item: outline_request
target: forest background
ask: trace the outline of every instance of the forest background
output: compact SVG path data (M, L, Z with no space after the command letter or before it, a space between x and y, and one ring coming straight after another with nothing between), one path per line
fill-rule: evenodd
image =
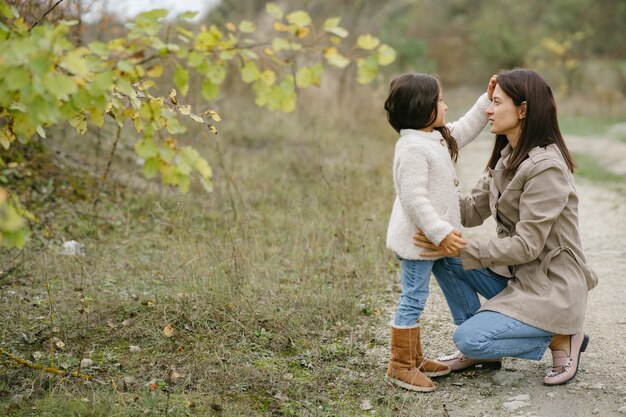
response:
M70 122L57 124L25 145L14 141L9 149L1 149L0 186L18 197L20 206L32 213L26 223L31 235L21 248L0 248L0 349L0 415L94 415L424 415L434 403L389 387L382 380L387 343L385 326L398 293L397 262L385 248L384 237L393 198L391 162L396 134L386 123L382 105L391 77L404 71L435 73L442 81L451 121L462 114L483 90L492 73L522 66L539 71L555 89L563 132L587 140L591 149L595 135L623 145L626 139L626 2L619 0L494 1L322 0L274 2L285 11L306 10L315 22L338 15L352 42L359 34L371 33L396 50L395 62L385 66L364 86L355 65L325 71L319 86L298 91L297 104L286 113L256 106L254 93L235 75L224 78L220 94L207 101L200 81L190 79L184 102L194 108L212 108L221 116L216 137L192 122L178 141L194 147L212 168L211 187L202 186L196 178L188 184L189 192L148 179L135 148L142 135L107 120L100 129L89 124L81 136ZM69 33L75 43L106 42L126 30L116 15L105 15L93 24L79 21L89 2L41 2L11 1L28 24L79 18ZM225 0L189 29L244 21L253 22L259 35L273 37L265 0ZM607 185L623 196L625 171L612 170L594 152L577 152L578 180ZM175 67L165 65L157 86L166 97L171 88L179 88ZM436 408L438 415L466 408L468 399L453 397ZM447 317L424 316L426 330L439 339ZM446 349L427 339L426 350ZM462 178L463 187L471 186L475 178ZM497 395L484 388L481 398ZM491 140L486 134L476 142Z

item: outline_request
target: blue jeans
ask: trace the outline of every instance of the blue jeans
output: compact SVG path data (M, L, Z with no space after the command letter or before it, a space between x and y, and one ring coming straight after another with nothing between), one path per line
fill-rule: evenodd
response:
M474 359L492 359L506 357L512 357L536 360L541 359L551 340L553 334L549 332L529 325L500 313L492 311L477 312L480 307L479 294L487 299L494 297L507 286L508 279L488 269L463 270L460 258L443 258L434 263L432 271L448 303L454 321L458 326L454 334L454 342L460 351L467 356Z
M420 317L426 303L429 293L429 285L430 275L434 264L439 261L419 260L408 260L400 258L400 274L402 289L394 319L394 325L400 327L411 327L415 326L417 321Z

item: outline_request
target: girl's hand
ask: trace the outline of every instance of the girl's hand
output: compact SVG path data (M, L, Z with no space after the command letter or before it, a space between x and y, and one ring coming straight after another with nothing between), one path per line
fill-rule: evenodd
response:
M467 242L463 239L460 231L454 230L438 245L434 245L420 230L414 237L414 245L428 250L420 255L427 257L437 257L441 256L458 257L460 253L465 247Z
M488 85L487 90L488 97L490 101L492 100L493 92L494 92L497 81L497 75L493 75L489 81Z

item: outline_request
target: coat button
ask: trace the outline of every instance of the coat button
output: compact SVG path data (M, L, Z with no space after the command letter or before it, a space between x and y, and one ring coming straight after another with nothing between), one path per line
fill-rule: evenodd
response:
M442 146L446 146L446 143L444 139L442 138L440 141L440 142Z

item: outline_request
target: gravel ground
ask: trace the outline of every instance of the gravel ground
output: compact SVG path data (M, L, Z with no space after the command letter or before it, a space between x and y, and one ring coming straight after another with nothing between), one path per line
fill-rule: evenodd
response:
M478 371L456 374L436 379L439 389L431 394L399 393L407 399L399 410L402 415L428 415L458 417L481 416L626 416L626 367L620 358L626 357L626 287L623 282L626 265L626 194L623 189L595 184L579 179L577 185L580 198L580 229L587 258L599 278L599 284L590 294L586 318L585 331L591 338L586 352L582 354L578 375L573 382L560 387L545 387L542 383L544 373L550 367L551 359L549 352L538 362L506 358L501 371ZM455 351L450 337L454 329L444 298L433 279L431 283L431 294L423 318L423 341L427 354L432 357ZM485 135L461 151L457 170L463 191L468 192L480 175L493 145L489 135ZM626 173L626 144L608 139L567 137L568 146L575 152L584 151L595 156L611 155L611 163L603 165L616 173ZM376 337L388 341L387 319L391 317L400 288L398 283L392 283L384 297L389 308L376 326ZM464 231L466 237L490 237L495 235L495 227L491 219L484 226ZM379 365L382 377L389 352L388 347L371 350L367 359Z

